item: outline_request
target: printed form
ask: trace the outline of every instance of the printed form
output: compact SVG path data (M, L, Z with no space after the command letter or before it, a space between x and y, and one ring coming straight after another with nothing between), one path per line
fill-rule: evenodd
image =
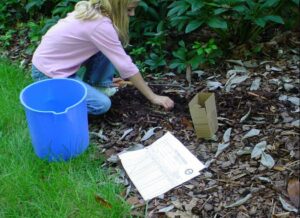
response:
M120 154L119 157L124 168L129 177L142 196L144 200L149 200L158 196L187 181L199 175L199 171L205 168L205 165L198 160L184 145L169 132L167 132L164 136L159 139L149 146L143 149L135 151L130 151Z

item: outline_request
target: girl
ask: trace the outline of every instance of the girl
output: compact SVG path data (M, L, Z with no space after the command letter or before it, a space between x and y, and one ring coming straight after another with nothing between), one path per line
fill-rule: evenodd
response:
M124 50L129 41L128 33L129 23L129 16L134 16L136 8L138 4L138 0L90 0L88 1L81 1L77 3L73 12L53 26L49 30L43 37L40 44L34 53L32 60L32 76L35 80L39 80L49 78L65 78L82 79L76 74L81 66L86 66L86 71L83 77L83 81L88 91L86 100L89 114L98 115L102 114L108 111L111 106L111 102L108 96L114 93L110 91L115 91L112 85L115 68L123 79L129 79L138 90L149 100L153 103L162 106L166 109L172 109L175 103L168 97L155 94L147 85L140 74L138 69Z

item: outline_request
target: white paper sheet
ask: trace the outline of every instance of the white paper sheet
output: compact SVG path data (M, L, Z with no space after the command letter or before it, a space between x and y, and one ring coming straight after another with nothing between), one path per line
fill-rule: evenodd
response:
M164 136L159 139L149 146L143 149L135 151L130 151L119 155L122 164L129 177L142 196L144 200L149 200L158 196L183 183L199 175L199 171L206 167L205 165L198 160L181 142L174 137L171 133L167 132Z

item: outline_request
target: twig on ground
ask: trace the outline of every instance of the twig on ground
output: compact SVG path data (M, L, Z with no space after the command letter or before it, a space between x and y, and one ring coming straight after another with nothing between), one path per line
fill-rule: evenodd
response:
M273 197L272 199L273 207L271 208L272 216L274 216L276 207L276 201L274 201Z
M205 202L204 202L199 210L200 211L204 208L205 204L212 198L211 194L208 198L208 200L207 198Z
M176 84L158 84L148 83L149 86L158 86L173 87L178 87L183 89L187 89L190 87L183 87L182 85Z
M265 100L267 100L267 98L265 97L252 92L247 92L248 94L253 96L256 97L261 98Z

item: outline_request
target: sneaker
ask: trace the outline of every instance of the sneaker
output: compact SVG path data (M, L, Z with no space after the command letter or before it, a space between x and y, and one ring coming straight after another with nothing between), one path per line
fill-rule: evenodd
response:
M118 88L116 87L97 87L97 91L98 90L109 97L113 96L118 90Z

